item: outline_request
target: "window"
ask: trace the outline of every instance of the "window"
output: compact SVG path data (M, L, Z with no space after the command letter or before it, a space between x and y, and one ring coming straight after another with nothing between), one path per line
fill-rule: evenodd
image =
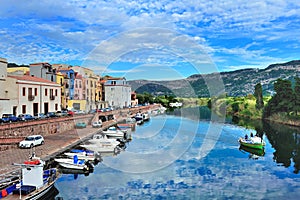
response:
M57 112L58 108L58 104L55 104L55 109Z
M32 95L32 88L28 88L28 95Z
M45 89L45 96L48 96L48 91L49 90Z
M55 91L55 96L57 96L58 92L56 88Z
M53 96L53 89L50 89L50 96Z
M34 90L34 95L37 96L38 94L38 89L36 87Z
M22 95L25 96L26 94L26 88L24 86L22 89Z
M26 105L22 105L22 113L25 114L26 112Z

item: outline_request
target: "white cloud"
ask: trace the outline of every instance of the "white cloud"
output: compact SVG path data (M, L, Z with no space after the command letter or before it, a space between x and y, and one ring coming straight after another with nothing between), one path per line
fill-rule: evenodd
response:
M13 60L28 64L34 60L51 59L49 62L63 59L67 62L74 59L84 60L91 53L97 52L98 59L103 59L102 64L108 61L114 61L123 55L125 49L136 50L131 43L136 41L142 35L127 36L126 40L115 43L111 42L112 38L143 27L168 29L172 32L188 36L201 46L202 52L206 52L209 56L230 62L230 55L240 56L240 60L244 59L249 60L253 59L256 64L264 59L276 60L274 44L278 42L286 44L281 46L299 46L300 33L298 33L300 18L300 6L299 2L288 0L271 1L267 0L258 0L250 1L238 0L234 2L223 0L206 1L202 0L190 1L186 0L180 1L148 1L144 0L138 1L115 0L109 1L56 1L34 0L29 2L13 0L1 2L0 17L2 21L0 38L1 42L0 47L5 50L0 56L8 58L9 62ZM168 45L181 57L203 62L203 58L199 59L198 51L183 44L188 44L184 39L180 42L181 37L173 37L173 42L165 35L159 32L139 32L144 35L144 44L137 48L159 48ZM233 44L231 48L218 43L219 39L236 39L258 41L261 45L261 50L253 50ZM144 55L135 53L133 58L127 57L126 61L139 62L158 62L167 63L167 55L162 55L154 60ZM101 55L104 50L93 50L99 46L105 47L105 55ZM118 55L110 55L109 52L122 53ZM296 53L290 57L297 57ZM168 62L174 63L174 59ZM263 46L268 41L268 45ZM268 52L272 50L272 55Z

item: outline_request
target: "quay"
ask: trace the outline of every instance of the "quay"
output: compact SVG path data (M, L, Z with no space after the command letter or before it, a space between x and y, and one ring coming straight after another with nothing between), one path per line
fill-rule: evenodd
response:
M43 160L48 161L52 159L56 156L73 147L83 142L89 138L96 133L100 131L116 124L123 121L128 117L132 117L135 113L140 112L146 112L158 109L160 108L160 105L150 105L148 106L143 106L136 108L130 108L125 109L93 114L79 116L69 117L66 118L68 124L72 122L72 130L51 132L51 131L43 133L39 132L35 132L42 129L37 129L31 127L26 129L32 129L34 132L23 133L22 132L22 136L37 134L43 135L46 144L34 147L35 154ZM28 159L32 152L32 149L22 149L18 148L18 143L15 142L21 139L20 135L11 136L10 134L6 139L4 135L7 129L6 125L0 125L0 132L2 128L2 131L0 137L5 139L1 139L1 143L4 142L4 143L0 145L0 150L1 155L0 164L0 176L11 173L20 169L12 165L14 163L21 163ZM110 119L103 122L102 128L94 128L91 126L91 122L98 119L101 116L114 116L107 119ZM88 121L86 128L78 129L75 128L75 123L81 120ZM50 122L48 120L47 124L52 123L59 123L54 121L58 120L60 124L63 116ZM42 126L34 123L39 123L39 121L35 121L33 122L29 122L33 127L38 126L36 127ZM16 127L16 129L20 129L20 127ZM10 144L9 140L13 140ZM1 146L5 146L5 148L1 147Z

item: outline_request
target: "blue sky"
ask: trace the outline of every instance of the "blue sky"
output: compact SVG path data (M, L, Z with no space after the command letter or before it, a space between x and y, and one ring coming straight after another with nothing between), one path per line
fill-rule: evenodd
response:
M1 0L0 15L0 56L18 64L28 64L36 62L63 63L82 66L91 68L98 74L117 76L125 76L128 80L135 79L145 79L164 80L184 78L196 73L206 73L228 71L245 68L265 68L270 64L299 59L300 45L300 2L292 0L254 0L250 1L240 0L214 0L210 1L202 0L185 0L181 1L163 0L159 1L145 0L115 0L107 1L85 0L67 0L63 1L35 0L28 1L10 0Z

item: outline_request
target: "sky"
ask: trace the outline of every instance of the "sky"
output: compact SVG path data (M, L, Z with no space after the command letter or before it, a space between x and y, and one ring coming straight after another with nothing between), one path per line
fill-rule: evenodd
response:
M66 0L62 1L36 0L27 1L15 0L0 0L0 57L6 58L9 63L26 64L41 62L47 62L51 64L63 63L74 66L78 65L92 69L98 75L124 76L128 80L146 79L151 80L167 80L182 79L194 74L204 74L248 68L265 68L271 64L299 60L300 44L300 1L290 0L254 0L250 1L242 0L192 0L162 0L158 1L148 0L99 0Z

